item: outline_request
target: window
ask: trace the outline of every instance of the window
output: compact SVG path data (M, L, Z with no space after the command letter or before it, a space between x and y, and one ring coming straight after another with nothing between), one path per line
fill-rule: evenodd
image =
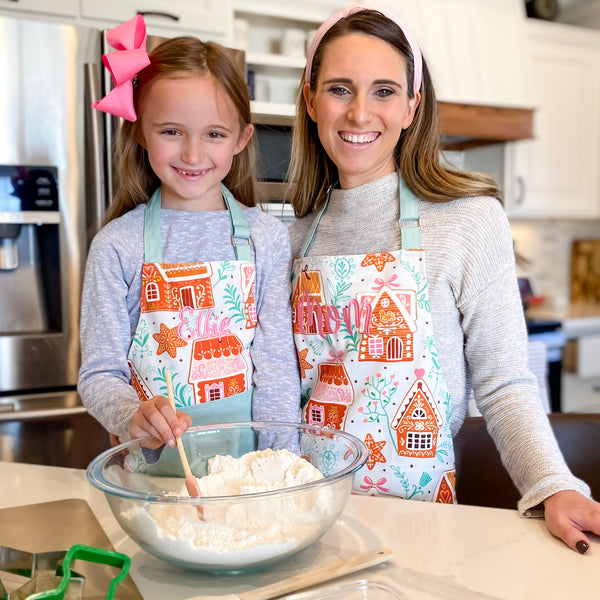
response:
M414 432L407 432L407 449L416 451L421 450L430 450L432 446L433 437L431 432L424 432L420 433Z
M417 408L413 411L412 415L412 419L415 420L422 419L426 419L427 417L425 410L422 408Z
M314 405L309 408L308 415L308 423L313 424L324 425L325 421L324 416L324 408L322 405L314 406Z
M383 355L383 339L379 337L368 337L368 343L369 353L372 355Z
M253 323L257 321L256 305L253 302L248 308L247 320L248 320Z
M150 303L155 302L160 300L160 290L158 284L154 282L149 282L146 287L146 302Z
M220 399L224 397L224 387L222 382L218 383L205 386L206 401L211 402Z

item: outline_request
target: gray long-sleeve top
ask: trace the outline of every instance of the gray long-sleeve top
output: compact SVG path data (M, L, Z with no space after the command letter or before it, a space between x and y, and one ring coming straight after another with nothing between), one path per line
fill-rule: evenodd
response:
M451 430L456 435L466 415L471 390L508 471L522 495L518 508L524 513L558 490L577 490L589 496L589 487L571 474L563 458L537 394L537 383L527 366L527 334L517 282L509 223L499 201L493 198L465 198L446 203L418 202L421 221L421 245L424 250L434 332L443 374L451 395ZM308 255L360 254L400 249L398 191L397 174L392 174L350 190L333 190L330 203L320 223ZM314 217L313 213L289 225L293 257L298 255Z
M131 384L127 356L140 314L141 273L144 258L143 231L146 205L140 205L131 211L107 224L94 238L87 261L82 300L81 329L82 359L78 387L85 407L107 430L123 439L128 439L131 420L141 402ZM299 421L300 385L296 354L293 339L289 298L290 244L288 231L281 222L256 207L244 210L251 232L252 252L256 270L255 296L258 321L251 350L254 373L253 420ZM228 211L184 211L161 209L161 231L163 243L163 261L170 263L234 260L235 254L231 241L231 225Z

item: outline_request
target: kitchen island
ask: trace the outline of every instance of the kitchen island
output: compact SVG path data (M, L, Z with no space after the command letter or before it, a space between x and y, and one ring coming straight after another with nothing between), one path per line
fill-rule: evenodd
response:
M75 498L87 502L116 550L130 556L132 561L130 574L144 600L181 600L201 594L239 593L274 582L307 569L350 557L357 552L385 546L394 552L395 558L390 562L345 578L350 581L366 578L389 583L409 600L559 600L597 597L600 589L600 537L592 536L592 547L586 556L578 555L548 533L542 520L520 518L516 511L466 506L454 506L352 495L342 515L330 530L316 544L268 571L245 576L215 576L174 567L148 554L127 537L113 517L104 495L89 484L84 470L0 462L0 509ZM23 526L23 550L28 550L27 521ZM5 545L0 530L0 545Z

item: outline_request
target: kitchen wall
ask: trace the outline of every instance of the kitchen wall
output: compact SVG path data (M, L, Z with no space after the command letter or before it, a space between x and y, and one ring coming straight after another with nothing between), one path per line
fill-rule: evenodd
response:
M511 220L511 227L516 252L530 262L526 264L519 264L518 271L520 276L528 276L531 280L534 294L547 297L546 304L551 307L564 308L570 301L571 252L572 242L577 239L596 238L600 237L600 220L563 220L537 219L535 220Z

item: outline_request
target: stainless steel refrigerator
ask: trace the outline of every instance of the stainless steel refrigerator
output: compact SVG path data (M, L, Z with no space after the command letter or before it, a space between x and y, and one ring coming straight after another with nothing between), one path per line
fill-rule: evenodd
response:
M102 31L0 16L0 459L81 467L107 445L107 435L85 411L76 392L80 356L79 337L80 296L88 244L101 222L108 192L106 188L110 151L106 151L106 122L103 114L91 112L90 103L102 95Z

